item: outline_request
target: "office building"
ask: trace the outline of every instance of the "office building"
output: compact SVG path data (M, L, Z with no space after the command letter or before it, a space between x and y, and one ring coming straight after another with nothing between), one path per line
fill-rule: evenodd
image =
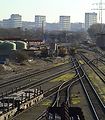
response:
M70 29L70 16L60 16L59 20L60 28L61 31L69 31Z
M36 15L35 18L35 29L44 29L45 31L46 23L46 16L38 15Z
M85 30L89 30L87 29L92 25L97 23L97 13L93 12L94 13L85 13Z

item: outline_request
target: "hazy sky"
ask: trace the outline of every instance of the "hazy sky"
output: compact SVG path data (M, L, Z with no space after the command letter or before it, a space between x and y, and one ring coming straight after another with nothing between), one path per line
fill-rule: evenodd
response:
M92 2L93 3L99 2L101 0L1 0L0 3L0 20L7 19L9 18L11 14L18 14L22 15L22 20L27 21L34 21L34 19L35 15L39 14L40 15L45 15L47 18L47 22L58 22L59 20L59 16L62 15L67 15L71 16L71 22L84 22L85 11L86 12L93 12L95 11L91 10L92 7L95 8L96 8L96 6L92 6ZM98 12L99 11L96 11L94 12ZM104 17L104 14L103 15Z

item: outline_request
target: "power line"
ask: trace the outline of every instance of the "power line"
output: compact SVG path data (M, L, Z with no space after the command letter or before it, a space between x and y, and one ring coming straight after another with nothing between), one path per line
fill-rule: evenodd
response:
M99 8L90 9L93 10L98 10L99 12L99 20L102 26L103 20L103 10L105 10L105 8L103 8L103 5L105 5L105 2L104 4L102 0L99 1L101 2L97 3L93 3L92 5L97 5L98 7Z

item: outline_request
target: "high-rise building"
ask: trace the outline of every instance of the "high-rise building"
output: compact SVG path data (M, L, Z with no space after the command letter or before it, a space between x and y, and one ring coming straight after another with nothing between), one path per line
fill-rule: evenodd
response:
M92 25L96 23L97 23L97 13L93 12L94 13L85 13L85 28L86 30Z
M42 29L42 27L45 31L46 23L46 16L39 15L35 15L35 28L38 29Z
M8 19L3 19L3 27L6 28L17 28L22 27L22 19L21 15L17 14L12 14L10 18Z
M22 27L22 16L18 14L12 14L10 19L11 21L11 28L15 28Z
M60 16L59 20L60 28L61 31L69 31L70 29L70 16Z

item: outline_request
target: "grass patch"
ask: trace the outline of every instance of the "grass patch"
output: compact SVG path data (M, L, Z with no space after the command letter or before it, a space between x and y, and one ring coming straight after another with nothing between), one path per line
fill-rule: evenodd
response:
M74 96L74 93L71 97L71 102L74 106L75 105L80 103L80 96L79 96L75 94Z
M70 63L70 61L65 61L65 63Z
M65 74L61 76L50 81L51 82L56 82L63 81L67 81L73 78L75 74L76 73L68 73L66 74Z
M95 87L96 90L103 100L105 101L105 85L104 84L96 74L90 69L87 70L88 74L88 75L91 81Z
M42 102L43 107L44 106L51 106L49 105L53 102L52 101L48 99Z
M63 63L55 63L54 65L55 67L58 66L65 64Z

